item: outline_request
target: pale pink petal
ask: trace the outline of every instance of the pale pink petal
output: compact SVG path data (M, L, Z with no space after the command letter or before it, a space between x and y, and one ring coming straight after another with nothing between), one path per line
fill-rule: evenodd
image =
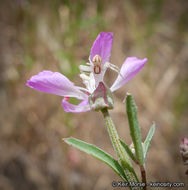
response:
M123 64L120 71L121 75L118 75L118 76L114 83L110 89L112 91L114 91L120 88L121 87L137 74L143 67L147 61L147 58L141 59L139 59L135 57L128 57Z
M69 103L66 99L65 97L62 101L62 106L66 112L70 112L75 113L85 112L91 110L90 107L89 103L88 98L84 99L80 104L76 105Z
M113 40L113 33L109 33L101 32L96 39L93 44L93 45L91 49L90 56L91 62L92 60L95 55L99 55L102 59L102 63L104 64L104 63L109 61L111 53L112 46Z
M62 96L74 97L80 99L84 99L87 97L86 94L79 90L79 87L75 86L74 85L69 79L62 74L57 72L45 71L43 71L39 73L38 74L31 77L30 80L28 80L26 85L36 90L57 95Z

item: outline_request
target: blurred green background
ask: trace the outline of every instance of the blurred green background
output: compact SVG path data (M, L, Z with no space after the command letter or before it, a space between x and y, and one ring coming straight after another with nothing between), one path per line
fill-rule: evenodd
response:
M77 0L0 0L0 190L105 190L113 189L110 184L114 180L120 180L113 171L99 161L65 144L61 139L65 137L73 136L80 139L98 146L115 156L106 130L104 126L104 122L101 114L93 111L79 114L65 113L61 106L61 97L35 91L25 86L26 81L33 75L43 70L49 70L61 72L68 77L78 85L82 85L78 68L79 64L87 62L91 46L100 31L114 32L114 40L111 59L112 63L120 67L127 56L136 56L140 58L148 57L148 63L140 73L126 85L115 93L115 109L111 113L121 138L131 145L128 127L127 117L125 113L125 106L122 102L127 91L133 94L138 107L139 120L142 128L143 141L153 121L156 121L156 131L146 163L148 181L157 181L186 182L185 169L179 151L179 146L181 138L188 135L187 125L188 121L188 90L187 86L188 76L188 0L121 0L117 1L107 0L95 0L91 1ZM117 74L110 70L105 76L105 80L110 87Z

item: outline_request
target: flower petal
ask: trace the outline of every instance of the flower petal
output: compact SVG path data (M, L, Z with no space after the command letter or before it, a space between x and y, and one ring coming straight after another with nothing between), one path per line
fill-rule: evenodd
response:
M66 102L66 98L65 97L62 101L62 106L66 112L70 112L75 113L85 112L91 110L90 107L89 103L88 98L84 99L81 103L77 105L71 104L67 101Z
M112 46L113 40L113 33L109 33L101 32L96 39L93 44L92 48L91 49L90 56L91 62L92 60L95 55L99 55L102 59L102 63L104 64L105 62L109 61L111 53Z
M111 86L110 90L113 91L117 90L118 89L124 85L126 83L133 77L142 69L144 65L147 61L147 58L141 59L139 59L135 57L128 57L123 64L120 71L121 75L119 74L113 85Z
M88 96L78 89L80 88L78 87L73 85L73 83L66 77L62 74L57 72L45 71L43 71L39 73L38 74L31 77L30 80L28 80L26 85L36 90L57 95L62 96L74 97L80 99L84 99Z

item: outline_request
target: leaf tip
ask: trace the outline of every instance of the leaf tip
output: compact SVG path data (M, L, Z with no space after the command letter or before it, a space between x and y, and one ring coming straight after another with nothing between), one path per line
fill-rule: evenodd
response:
M62 138L62 142L63 141L68 144L69 143L68 140L69 140L73 137L68 137L66 138Z
M155 121L152 121L152 127L155 131L156 125Z
M127 96L131 95L133 95L129 92L126 93Z
M127 97L133 95L129 92L127 92L125 97L123 101L123 103L127 103L126 102Z
M66 142L67 138L62 138L62 141Z

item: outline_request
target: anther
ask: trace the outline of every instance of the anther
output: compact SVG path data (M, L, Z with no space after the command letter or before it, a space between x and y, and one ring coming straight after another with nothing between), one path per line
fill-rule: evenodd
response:
M99 55L95 55L93 58L92 63L93 61L94 69L94 73L96 74L100 74L101 72L101 66L102 60L100 56Z
M100 56L99 55L95 55L93 58L92 62L94 63L92 64L101 64L102 60Z

